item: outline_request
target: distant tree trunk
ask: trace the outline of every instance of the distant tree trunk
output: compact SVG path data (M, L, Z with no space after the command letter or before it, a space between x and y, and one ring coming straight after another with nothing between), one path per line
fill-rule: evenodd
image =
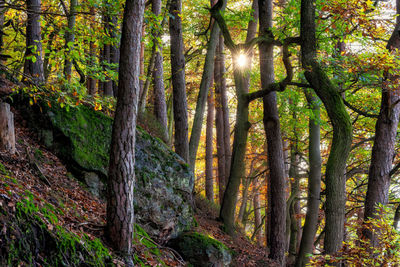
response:
M33 82L38 85L44 82L44 75L42 54L41 31L40 19L41 7L41 0L26 0L27 9L27 13L26 40L26 49L25 58L24 73L32 77Z
M322 162L320 150L320 127L319 123L320 111L318 100L311 92L305 91L306 98L309 105L312 108L314 116L309 119L309 169L310 167L308 182L308 188L307 211L298 255L296 260L295 267L305 267L309 260L307 255L312 253L313 251L314 240L317 229L319 211L321 184L321 162Z
M116 64L116 66L113 70L116 72L120 71L119 70L118 63L120 59L120 57L119 40L117 38L118 34L117 29L118 23L118 19L117 15L113 14L112 18L111 16L111 21L112 23L110 32L111 36L115 43L112 44L110 49L111 59L111 63ZM113 93L113 94L116 98L118 94L118 81L112 81Z
M141 40L141 48L139 64L140 64L140 92L139 97L143 97L141 96L144 95L144 97L147 101L147 92L144 92L144 88L145 80L144 82L145 70L145 63L144 65L145 59L145 47L144 40ZM142 30L143 36L145 35L146 29L146 25L147 24L143 23Z
M70 3L70 7L69 11L67 15L68 19L68 27L65 32L65 47L66 51L65 53L64 70L64 74L65 78L69 81L71 77L72 68L72 64L73 60L69 57L71 57L71 52L74 48L75 32L76 10L76 8L78 4L78 0L71 0Z
M183 38L182 33L181 12L182 4L181 0L171 0L169 25L171 46L171 69L172 75L173 97L174 120L175 124L175 129L174 144L176 153L182 157L185 161L189 163L189 153L188 130L187 103L185 77L185 64Z
M110 69L110 64L114 63L111 52L113 44L107 39L103 45L101 56L101 65L104 73L108 73ZM108 3L104 1L105 9L106 9L103 15L104 30L106 34L107 38L111 40L116 35L112 32L115 30L115 26L112 23L112 16L110 15L113 7ZM102 91L105 96L113 96L113 82L108 74L106 74L105 81L100 82L100 86L99 91Z
M16 150L15 145L15 136L14 119L14 115L11 111L10 109L10 105L7 103L0 103L0 149L4 150L11 154L14 154Z
M3 38L4 34L4 30L5 14L6 10L5 6L5 2L4 0L0 0L0 52L2 52L4 47L4 43Z
M93 73L90 70L87 76L87 89L89 94L91 95L95 95L96 93L96 81L93 77ZM93 68L95 64L95 57L96 51L95 44L93 40L92 39L89 43L89 67ZM90 11L92 21L90 24L91 29L94 31L94 25L95 9L92 7Z
M225 144L226 146L225 137L225 125L224 121L223 98L226 100L226 85L223 70L224 72L225 68L222 64L225 64L223 60L223 38L220 36L219 42L217 47L217 51L215 59L214 77L215 83L215 102L216 116L215 120L216 126L216 139L217 153L218 173L219 203L222 204L223 195L225 190L227 178L226 171L226 161L227 163ZM225 92L225 95L222 94Z
M349 153L352 140L352 127L349 115L346 110L340 93L336 86L330 81L327 75L318 63L316 59L315 17L315 5L314 0L301 0L301 41L302 65L305 70L305 77L324 104L331 122L333 129L333 138L330 152L326 168L325 180L326 182L326 192L325 215L326 219L324 245L325 253L330 254L334 253L341 249L344 232L346 194L345 185L346 181L344 176L347 160Z
M285 166L283 154L283 148L278 109L277 108L276 92L271 92L263 97L264 115L263 120L267 141L267 150L270 173L269 177L271 190L271 202L268 204L271 211L271 216L270 244L269 242L270 250L269 258L277 261L280 265L285 265L285 252L286 244L285 240L286 224L286 191ZM275 82L274 74L273 53L273 44L260 43L260 70L262 87ZM272 25L272 19L273 7L272 0L259 0L260 24L260 34L268 34Z
M396 209L394 218L393 223L394 230L395 228L397 231L399 220L400 222L400 204L399 204Z
M208 109L207 113L206 144L206 187L205 185L206 196L209 201L214 202L214 194L213 171L213 128L214 114L214 110L213 93L210 89L207 101Z
M136 130L137 108L139 88L139 67L137 63L140 56L140 43L142 32L142 25L144 10L144 0L127 0L125 7L122 31L120 68L119 73L119 92L114 120L111 146L108 189L107 206L107 222L106 233L112 247L126 257L126 262L127 266L133 266L132 257L132 247L134 223L134 204L133 195L135 180L134 164L135 160L135 142Z
M384 79L382 92L380 112L376 123L374 144L372 149L371 162L369 170L368 186L365 203L364 221L376 217L376 206L378 203L386 205L388 201L389 189L391 177L390 173L392 168L393 160L396 152L395 145L399 121L400 107L399 103L400 97L397 91L385 85L386 81L389 83L398 82L399 78L386 73ZM392 52L400 48L400 38L399 33L400 25L398 23L386 47ZM364 236L372 241L373 246L376 245L379 232L374 233L367 228L363 230Z
M289 212L290 239L288 244L289 258L289 262L294 262L297 252L298 246L300 239L301 227L301 223L297 216L300 214L300 204L299 200L300 194L300 181L298 168L299 164L299 153L297 145L298 139L296 136L294 142L292 145L291 150L290 161L289 176L291 180L291 192L290 197L291 201L288 201L287 206ZM295 136L297 135L295 132ZM295 113L294 116L295 119ZM296 131L296 129L293 130Z
M154 44L154 48L156 48L156 52L154 62L153 78L154 88L154 112L155 116L162 126L165 132L165 140L169 140L168 133L167 107L166 103L164 82L163 73L164 73L163 66L162 43L156 38L153 40ZM161 13L161 8L162 0L152 0L152 10L155 16L159 16ZM161 32L157 32L153 34L160 39L161 36ZM160 27L162 28L164 23L161 23Z
M254 227L255 231L253 235L254 237L255 235L257 243L260 247L263 244L261 226L262 228L262 223L260 201L260 194L258 190L259 184L258 185L258 180L257 178L253 181L254 187L254 195L253 199L254 207Z

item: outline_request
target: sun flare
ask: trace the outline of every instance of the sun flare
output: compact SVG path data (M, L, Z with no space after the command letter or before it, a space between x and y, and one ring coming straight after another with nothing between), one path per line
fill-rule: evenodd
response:
M246 55L241 53L241 54L238 55L236 59L237 63L237 65L241 68L242 68L246 67L247 63L248 60Z

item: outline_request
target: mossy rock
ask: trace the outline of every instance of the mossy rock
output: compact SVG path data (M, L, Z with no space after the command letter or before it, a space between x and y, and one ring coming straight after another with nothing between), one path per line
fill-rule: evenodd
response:
M183 258L194 266L207 266L218 267L229 266L231 262L232 258L231 250L222 243L218 241L211 237L201 234L197 232L186 232L177 238L170 241L170 245L174 248L181 254Z
M135 164L136 179L135 194L135 209L136 221L158 242L164 243L171 238L175 238L182 232L189 229L193 224L192 199L192 193L194 185L194 176L188 165L175 153L159 139L153 137L138 126L136 135ZM36 121L40 120L38 133L51 129L53 133L53 143L51 147L66 164L68 169L82 182L90 180L88 187L94 194L104 195L108 166L113 119L86 106L71 107L68 111L54 104L51 108L43 107L43 113L35 112L41 116L37 116Z

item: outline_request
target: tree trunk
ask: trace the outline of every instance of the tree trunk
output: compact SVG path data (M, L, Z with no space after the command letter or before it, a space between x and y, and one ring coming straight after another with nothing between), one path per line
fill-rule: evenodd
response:
M393 160L396 152L395 147L400 111L400 106L398 102L400 101L400 96L396 90L385 85L385 81L388 81L389 83L398 82L398 78L386 73L384 79L382 91L380 112L376 123L374 144L372 149L371 162L369 170L368 185L365 203L364 221L376 217L376 208L378 203L386 205L388 201L389 189L391 178L390 172L392 168ZM397 51L400 47L400 37L398 33L400 28L400 24L398 24L395 29L387 45L388 51ZM379 231L374 233L365 227L363 234L366 238L370 239L373 246L376 246Z
M269 177L271 190L271 202L268 204L271 211L270 224L271 228L270 233L270 251L269 258L277 261L280 265L285 266L285 250L286 246L285 242L286 222L286 189L285 168L282 139L280 128L280 124L275 92L271 92L263 97L264 116L263 119L264 127L267 139L267 151L270 173ZM260 53L260 71L262 87L264 88L269 84L274 83L273 44L260 43L259 47ZM273 7L272 0L259 0L260 26L260 35L268 34L272 25L272 19Z
M40 19L41 7L41 0L26 0L27 9L27 13L26 40L26 50L25 57L24 74L31 76L34 84L39 85L44 82L44 76L42 54L41 31Z
M10 110L10 105L6 103L0 103L0 149L5 150L10 154L14 154L16 150L15 145L15 138L14 119L14 115Z
M213 172L213 131L214 111L213 93L210 89L207 101L208 109L207 115L206 144L206 187L205 185L206 196L209 201L214 202L214 195Z
M96 81L93 77L93 75L90 71L87 76L87 86L88 94L93 95L97 94L96 93ZM89 43L89 67L92 67L93 69L95 62L95 54L96 54L95 50L96 50L94 41L92 39ZM95 9L92 7L90 11L92 21L90 24L91 29L94 31L94 25Z
M4 29L5 13L7 9L5 7L5 2L4 0L0 0L0 52L3 52L4 44L3 35L4 37Z
M314 0L301 0L301 43L302 65L305 70L305 74L306 78L324 104L333 127L333 137L331 149L326 167L326 193L325 214L326 220L324 245L325 253L330 254L334 253L341 249L342 245L344 230L346 194L344 174L352 140L352 127L349 115L346 110L340 93L323 70L316 60L315 18L315 11Z
M261 226L262 228L262 222L260 206L260 194L258 190L258 182L256 177L253 183L254 185L254 195L253 199L254 207L254 227L255 231L253 235L254 237L255 235L257 243L260 247L263 244Z
M288 245L289 257L289 262L293 263L297 254L298 246L300 240L301 222L298 218L298 216L296 216L300 214L300 204L299 200L300 194L300 181L298 168L299 164L299 153L297 145L298 140L296 134L296 127L294 130L295 139L294 143L291 148L290 162L289 175L291 182L291 193L290 197L292 200L290 204L288 200L287 208L289 212L290 237ZM294 119L297 116L294 114Z
M217 51L215 59L214 77L215 83L215 99L216 119L215 117L216 125L216 138L218 166L218 174L219 202L221 206L226 184L227 179L226 170L226 163L228 160L226 156L225 141L225 126L223 104L223 97L226 101L226 85L223 71L225 70L223 58L223 38L220 36L219 42L217 47Z
M399 220L400 222L400 204L399 204L396 209L394 218L393 223L394 230L395 228L397 231Z
M154 112L155 116L164 129L166 137L165 140L169 139L168 135L168 131L167 108L165 94L164 80L163 75L164 75L163 64L162 44L156 37L153 41L156 49L156 53L154 61L153 79L154 87ZM155 16L159 16L161 13L161 8L162 0L152 0L152 10ZM154 36L161 37L161 32L156 32ZM160 26L162 28L164 24L164 19Z
M197 99L196 108L190 139L189 146L189 153L190 165L194 171L195 169L196 157L201 134L203 121L203 116L207 97L214 71L214 61L216 49L219 39L220 32L219 27L217 23L213 23L208 44L203 70L202 77L200 84L199 94ZM226 7L224 5L221 10L222 10Z
M296 261L295 266L298 267L306 266L309 260L307 255L312 253L313 251L314 240L317 229L319 211L321 184L321 162L322 162L320 150L320 124L319 126L320 110L318 100L311 92L305 91L306 98L313 111L314 116L309 119L309 165L308 194L306 219L305 219L299 251Z
M189 164L189 153L188 130L187 99L186 95L185 72L185 64L183 38L182 33L181 12L182 4L181 0L171 0L169 25L171 46L171 69L172 75L173 97L174 120L175 124L175 134L174 138L175 152L179 155Z
M76 9L76 8L78 4L78 0L71 0L70 3L70 9L68 13L68 28L66 29L65 36L65 48L66 52L65 53L64 70L64 74L65 78L69 81L71 77L72 68L72 64L71 53L74 47L75 33Z
M139 67L137 63L140 56L140 47L142 31L142 25L144 10L144 0L127 0L125 7L122 31L120 68L119 73L119 92L115 114L112 137L110 158L107 206L107 222L106 233L112 247L123 254L127 259L127 265L134 266L130 258L132 255L132 247L134 223L134 204L133 195L135 180L134 164L135 156L135 140L136 130L137 108L139 88Z

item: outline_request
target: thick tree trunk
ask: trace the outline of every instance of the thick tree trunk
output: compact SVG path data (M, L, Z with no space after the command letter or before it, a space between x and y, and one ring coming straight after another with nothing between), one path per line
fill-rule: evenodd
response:
M72 65L71 52L74 48L75 32L76 10L76 8L78 4L78 0L71 0L70 3L70 8L68 14L68 28L66 29L65 36L65 45L66 53L65 51L64 71L64 75L67 80L70 80L71 76L72 69Z
M107 222L106 233L112 247L116 250L122 253L129 259L132 255L132 244L134 224L134 204L133 195L135 180L134 164L135 156L135 139L138 97L139 89L139 67L137 63L140 56L140 43L142 32L142 25L144 10L144 0L127 0L125 7L122 31L120 67L119 74L119 92L114 120L111 147L109 173L107 208ZM133 266L132 261L127 259L127 265Z
M27 0L26 2L28 15L27 15L26 38L26 47L24 71L25 74L30 76L35 84L38 85L44 82L44 75L42 54L41 31L40 19L41 7L41 0Z
M306 78L324 104L333 127L333 138L330 152L326 168L326 193L325 214L326 220L324 245L325 253L330 254L334 253L341 249L344 233L345 211L346 195L344 174L352 140L352 127L350 118L345 108L340 92L329 79L327 75L316 61L315 17L315 11L314 0L301 0L301 43L302 65L305 70L305 74Z
M15 138L14 119L14 115L10 110L10 105L6 103L0 103L0 149L2 150L6 150L9 154L14 154L16 150L15 145Z
M214 202L214 194L213 171L213 132L214 110L213 93L210 89L207 101L208 109L207 115L206 144L206 181L205 186L206 196L209 201Z
M166 103L164 81L163 59L162 48L162 44L157 37L153 40L156 51L154 62L153 76L154 90L154 112L155 116L159 122L162 126L165 132L165 140L169 140L168 133L167 107ZM152 12L158 17L161 13L161 8L162 0L152 0ZM156 32L154 36L161 37L161 32ZM161 23L160 27L162 28L164 23Z
M378 203L386 205L388 201L389 189L391 178L390 172L392 168L393 160L396 152L395 147L400 111L400 96L397 91L385 85L385 81L382 91L380 112L376 123L374 144L372 149L371 162L369 170L368 186L365 203L364 221L376 217L376 208ZM400 24L398 24L395 29L387 45L390 52L400 48L400 37L398 33L400 28ZM376 245L379 232L373 232L366 228L363 231L364 236L371 240L373 246ZM389 74L385 74L385 79L389 83L398 82L399 77L394 77Z
M188 130L187 99L186 95L185 72L185 64L183 38L182 33L181 12L182 4L181 0L171 0L170 11L171 17L170 15L169 23L171 47L171 69L172 75L173 97L174 120L175 124L175 134L174 138L175 152L179 155L189 164L189 153Z
M302 234L302 237L298 254L295 265L297 267L305 266L308 262L308 254L312 254L313 250L314 240L317 228L318 220L320 199L321 183L321 162L322 162L320 150L320 126L319 124L320 110L317 98L310 92L305 91L306 98L313 111L314 117L309 119L309 164L310 172L309 170L308 189L307 212Z
M270 233L270 252L269 257L277 261L281 266L285 265L285 252L286 244L285 240L286 224L286 189L285 168L282 139L280 128L280 124L275 92L271 92L263 97L264 116L263 120L267 141L267 151L270 173L269 177L271 190L271 202L268 204L271 211L270 224L271 228ZM260 70L262 87L264 88L275 82L274 74L273 53L273 44L260 43ZM272 19L273 7L272 0L259 0L260 26L260 35L268 34L272 24Z

